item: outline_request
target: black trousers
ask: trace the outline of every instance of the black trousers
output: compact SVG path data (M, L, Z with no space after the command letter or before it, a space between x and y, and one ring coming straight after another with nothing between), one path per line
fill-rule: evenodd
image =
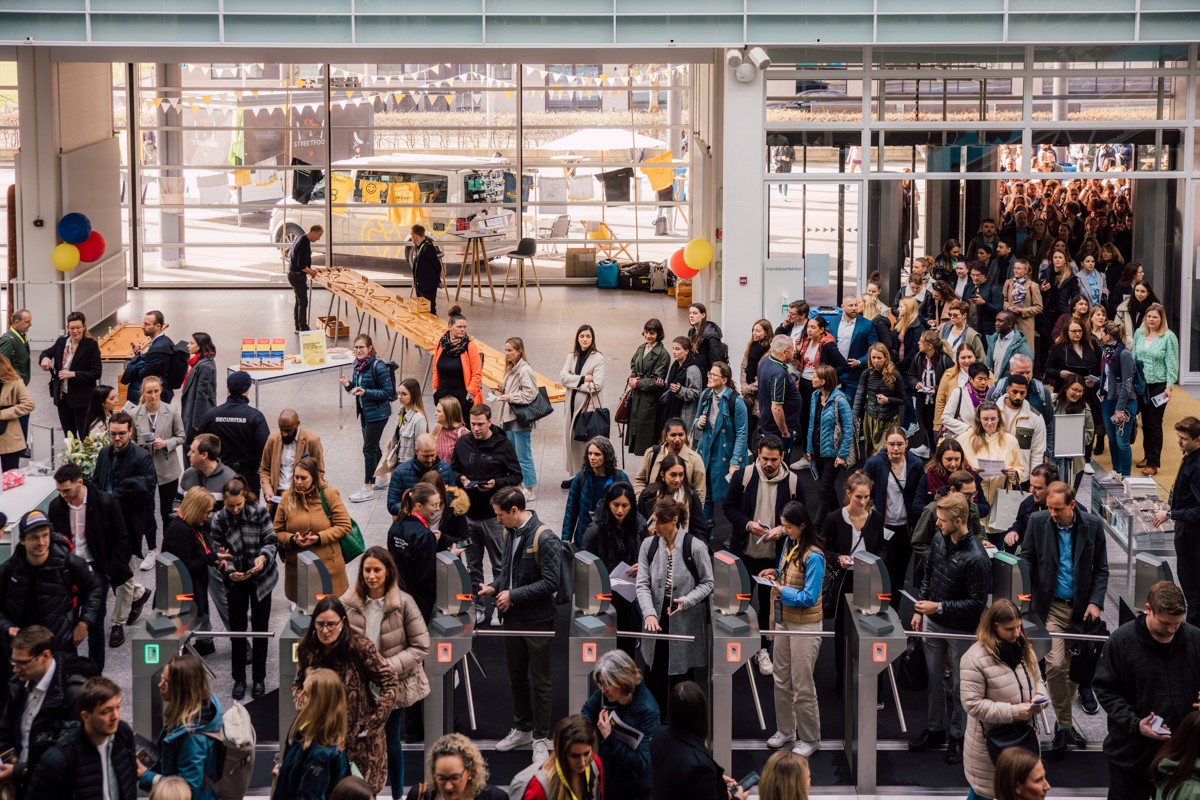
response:
M1143 443L1147 466L1157 468L1161 467L1161 454L1164 440L1163 421L1167 404L1157 407L1151 402L1140 403L1144 438ZM1163 393L1166 387L1166 382L1147 383L1147 397L1151 398Z
M11 453L0 454L0 469L6 472L13 469L18 469L20 465L20 459L24 450L19 450Z
M936 446L936 433L933 429L935 406L935 395L914 393L914 404L918 423L925 438L924 445L929 448L931 456Z
M247 613L250 618L250 631L265 632L270 630L271 599L269 595L261 601L256 598L253 578L243 581L227 583L227 596L230 628L234 631L247 631ZM253 638L252 680L263 683L266 678L268 643L267 638ZM232 672L235 681L244 682L246 677L246 655L247 639L233 638L232 643Z
M60 423L65 436L66 433L72 433L76 438L80 438L81 430L83 432L87 409L85 408L72 408L66 405L66 400L64 397L57 406Z
M371 484L374 480L374 473L382 457L380 441L383 431L389 420L385 419L371 422L367 422L364 418L360 417L364 442L363 447L365 470L364 484Z
M289 271L288 280L295 294L294 315L294 322L297 330L308 329L308 277L304 272Z
M1107 800L1147 800L1156 796L1156 789L1150 777L1149 772L1130 771L1114 765L1110 761L1108 767L1110 778Z
M908 566L912 555L911 536L911 527L906 523L900 526L885 526L887 530L892 531L892 536L887 542L886 561L891 581L892 598L898 598L898 593L903 587Z
M172 505L178 489L179 479L158 485L159 511L162 522L164 534L168 523L173 514ZM156 533L154 528L148 528L146 534L148 547L152 550L156 548Z
M814 523L818 530L822 530L828 513L837 506L834 488L837 476L841 468L834 466L835 457L816 456L816 463L819 479L819 489L817 509L813 519Z
M416 296L429 301L431 314L436 314L436 307L438 292L436 288L429 292L424 292L419 289L415 289Z
M799 387L801 398L801 408L800 427L793 435L799 449L793 449L793 453L798 458L804 458L812 450L812 446L808 441L809 416L813 413L812 396L814 389L812 383L804 378L799 378ZM819 437L819 424L814 431Z
M1194 625L1200 625L1200 528L1183 529L1177 528L1174 539L1177 561L1176 573L1179 585L1185 596L1187 603L1187 621Z

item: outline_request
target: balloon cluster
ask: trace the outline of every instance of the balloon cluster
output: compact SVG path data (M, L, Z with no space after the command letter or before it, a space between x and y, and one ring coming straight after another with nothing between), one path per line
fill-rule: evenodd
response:
M85 215L76 212L65 215L59 222L57 228L58 235L62 242L52 251L52 262L56 269L65 272L72 270L82 261L89 263L97 261L104 255L106 244L104 237L97 231L93 230L90 221Z
M711 262L713 252L712 245L704 239L698 238L692 240L684 247L675 252L670 259L669 268L679 279L690 279L696 275Z

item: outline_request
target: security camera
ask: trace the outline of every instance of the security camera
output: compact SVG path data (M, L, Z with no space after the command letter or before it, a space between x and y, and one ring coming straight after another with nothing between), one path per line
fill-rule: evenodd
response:
M744 59L741 51L730 48L725 54L728 67L735 70L742 65Z
M739 82L748 83L753 81L755 77L756 71L753 65L747 61L742 63L736 68L735 73L736 78Z
M766 52L760 47L755 47L749 50L747 57L759 70L766 70L772 63L770 58Z

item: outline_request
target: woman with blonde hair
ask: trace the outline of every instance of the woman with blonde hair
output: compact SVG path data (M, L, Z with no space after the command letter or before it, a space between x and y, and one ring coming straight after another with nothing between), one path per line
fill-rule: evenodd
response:
M936 393L946 372L954 365L949 345L936 330L927 330L920 336L918 353L911 363L906 378L907 387L913 398L916 419L924 435L923 452L913 454L928 458L937 440L934 420L936 405ZM954 301L965 309L966 304L961 301ZM972 346L965 340L962 344ZM956 304L955 311L960 312Z
M188 653L174 655L163 669L158 689L163 703L163 724L157 740L161 753L157 769L151 770L138 760L139 788L149 791L165 777L177 775L186 781L195 800L217 800L217 796L210 783L218 778L218 756L214 739L209 734L220 732L223 718L221 704L212 692L204 665L199 657Z
M982 479L979 489L986 497L989 505L994 503L997 491L1012 481L1019 484L1026 478L1019 444L1015 437L1001 427L1001 412L999 406L992 402L983 402L975 408L975 418L971 429L960 434L956 438L963 448L965 460ZM980 460L1002 461L1005 465L1000 475L983 474L980 470Z
M863 419L862 434L866 448L865 458L874 455L882 446L885 432L891 427L900 424L900 415L905 406L905 396L904 381L892 362L889 349L878 341L868 349L867 357L868 367L860 379L852 410L853 419ZM907 305L905 301L913 298L903 298L902 309Z
M426 752L424 782L412 785L406 800L508 800L508 795L500 788L488 785L489 772L487 764L477 746L468 737L455 733L441 736Z
M6 471L19 468L20 457L27 445L19 420L32 413L35 407L35 402L27 387L9 360L0 354L0 420L6 423L3 434L0 434L0 469Z
M1149 401L1141 404L1145 457L1139 465L1147 475L1154 475L1161 465L1161 454L1163 443L1163 421L1167 403L1171 399L1173 387L1178 382L1180 361L1178 337L1169 330L1164 305L1153 302L1145 312L1142 325L1136 332L1133 339L1133 358L1144 365L1146 388L1145 398ZM1167 402L1157 404L1152 400L1161 395Z
M971 365L977 362L974 350L965 342L954 349L954 365L945 371L938 386L935 403L933 425L935 431L940 431L943 425L942 419L944 411L950 396L954 389L966 386L969 377L968 372Z
M502 403L500 413L500 425L516 451L522 474L522 491L527 502L534 500L537 478L531 445L531 433L535 424L524 425L518 420L512 405L526 405L533 402L538 396L538 385L536 375L527 359L523 340L517 336L505 340L504 351L505 370L503 384L499 398Z
M892 321L889 308L879 300L878 285L869 282L867 291L859 298L862 305L862 316L871 321L875 331L877 340L888 346L890 350L895 350L891 328Z
M1005 282L1003 290L1004 308L1018 316L1016 327L1023 335L1032 348L1035 339L1036 319L1043 309L1042 291L1030 274L1031 267L1028 261L1019 259L1013 262L1013 277ZM1057 319L1057 312L1053 317Z
M436 401L435 416L435 425L431 432L436 441L436 452L439 460L449 463L452 457L455 444L460 436L469 432L465 424L463 416L463 410L457 398L450 394Z
M402 464L412 459L415 455L417 438L429 431L429 424L423 404L420 382L412 378L402 380L397 388L397 398L400 404L398 422L388 447L389 457L382 458L375 471L376 485L381 485L387 482L398 464Z
M192 792L186 781L177 776L165 777L157 783L149 793L150 800L191 800Z
M603 767L597 754L598 746L596 731L592 723L582 715L573 715L561 719L556 725L553 738L554 746L551 754L544 764L533 764L517 777L529 779L523 796L524 800L603 800Z
M161 520L164 533L171 517L173 500L177 492L179 480L183 472L178 452L186 440L186 429L180 412L169 404L162 401L163 387L162 379L156 375L149 375L142 379L140 403L131 413L138 438L133 441L140 444L140 437L152 435L152 441L144 446L152 453L156 474ZM156 540L154 526L147 526L145 530L149 551L139 567L143 570L149 570L153 566L156 553ZM0 403L5 402L0 392Z
M1047 692L1032 647L1023 634L1023 620L1019 608L1009 599L1000 598L983 614L976 632L977 640L962 657L960 668L960 697L965 712L970 720L965 729L964 770L974 795L981 798L994 798L993 765L986 746L986 734L998 726L1007 726L1020 722L1033 726L1034 699L1047 697ZM1032 743L1038 741L1034 733L1029 737Z
M774 753L768 760L763 769L758 787L758 800L807 800L811 786L811 772L808 759L795 751L785 750Z
M351 532L352 521L337 489L327 485L314 457L300 458L295 467L290 488L284 493L274 520L274 528L280 545L285 551L285 597L296 603L297 560L300 552L312 551L322 559L331 577L333 593L340 596L350 587L341 550L340 540Z
M209 566L217 564L222 559L212 541L209 522L214 506L213 494L202 486L196 486L189 489L163 535L162 552L178 557L191 578L194 600L198 614L197 621L201 630L212 630L209 621ZM211 654L212 638L206 638L195 641L199 652L204 655ZM166 591L166 587L160 587L158 591Z
M348 732L348 720L346 694L340 678L332 669L312 668L306 674L298 703L300 709L287 734L285 750L277 770L277 778L272 800L329 800L337 784L351 773L343 744Z

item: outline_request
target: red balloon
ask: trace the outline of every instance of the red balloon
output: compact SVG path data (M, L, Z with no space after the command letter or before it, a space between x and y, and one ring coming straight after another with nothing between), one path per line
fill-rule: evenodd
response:
M104 237L97 231L93 230L86 240L79 244L80 260L84 262L95 262L103 256L106 248L106 243Z
M688 267L684 258L684 250L681 248L674 253L671 257L669 265L670 270L680 279L689 279L697 275L699 271Z

